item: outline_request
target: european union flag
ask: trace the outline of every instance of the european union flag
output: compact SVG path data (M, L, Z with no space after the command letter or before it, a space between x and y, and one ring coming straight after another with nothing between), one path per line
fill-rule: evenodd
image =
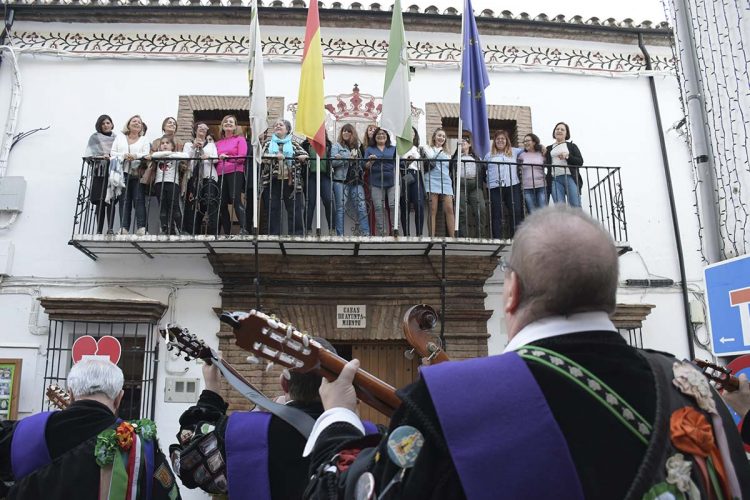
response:
M463 38L460 113L463 129L471 132L474 152L482 159L490 150L489 127L485 94L485 90L489 85L489 79L484 60L482 48L471 3L471 0L465 0L463 18Z

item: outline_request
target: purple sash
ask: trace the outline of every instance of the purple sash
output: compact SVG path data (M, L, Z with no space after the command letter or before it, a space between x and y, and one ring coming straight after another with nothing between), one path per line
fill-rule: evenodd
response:
M555 420L539 387L524 361L515 352L502 355L427 366L421 371L438 415L445 438L466 496L468 500L505 498L522 499L554 498L567 499L584 499L582 488L565 439Z
M17 422L13 435L11 445L11 461L14 478L18 482L25 476L50 463L51 459L46 441L45 432L47 421L54 412L41 412L27 417Z
M227 425L225 440L227 475L227 480L229 491L229 498L237 499L250 498L261 500L271 500L269 469L268 433L272 414L267 412L236 412L230 415Z
M380 433L376 425L372 422L367 420L363 420L362 423L364 427L365 431L365 435L376 434Z

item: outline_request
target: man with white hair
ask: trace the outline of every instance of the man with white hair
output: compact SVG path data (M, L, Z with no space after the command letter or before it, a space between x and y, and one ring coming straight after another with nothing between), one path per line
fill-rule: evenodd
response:
M419 380L397 392L404 403L391 419L390 435L378 444L364 437L355 409L356 396L351 383L359 361L349 362L335 382L322 382L320 393L326 410L316 423L304 453L311 453L313 479L305 498L472 499L750 498L750 470L730 415L695 367L664 354L629 347L608 317L615 310L618 281L618 253L608 233L579 209L557 205L533 213L517 231L508 263L501 263L505 273L503 303L509 343L502 355L422 367Z
M124 379L121 369L107 359L86 357L72 366L67 379L67 386L72 402L69 407L61 411L36 414L15 422L5 421L0 424L0 478L8 489L7 499L89 499L101 498L101 492L115 492L120 483L128 485L128 481L118 483L118 465L112 465L116 455L136 473L127 474L130 489L137 488L135 498L171 499L180 498L174 477L156 441L153 422L140 420L153 434L140 433L140 439L134 435L138 430L117 418L117 412L124 394L122 390ZM108 442L111 461L103 458L99 452ZM124 442L130 439L132 451L118 441L121 434ZM140 450L135 448L133 443L142 443Z

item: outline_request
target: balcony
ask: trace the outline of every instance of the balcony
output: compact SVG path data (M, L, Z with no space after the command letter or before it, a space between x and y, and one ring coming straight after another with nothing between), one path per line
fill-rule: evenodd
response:
M225 174L214 181L202 177L196 165L200 160L180 159L160 160L158 168L179 170L180 184L164 182L151 185L135 182L138 173L134 173L129 182L123 182L117 203L106 203L106 193L110 187L110 163L106 160L83 158L70 244L92 259L118 255L144 255L150 258L166 255L251 254L368 256L372 255L479 256L495 257L510 249L514 229L529 209L521 187L505 186L522 177L519 164L474 162L480 179L456 181L455 164L451 162L450 177L435 176L424 169L430 165L426 160L415 160L400 167L413 179L400 194L403 201L410 194L408 219L403 219L404 205L389 207L367 188L372 179L366 179L362 189L352 187L357 181L332 182L330 178L315 184L315 172L308 172L305 165L292 166L300 189L296 194L289 181L276 181L264 188L260 172L257 180L259 188L255 203L252 179L252 159L246 157L244 177L251 180L238 187ZM619 167L586 166L578 168L581 207L609 231L621 253L629 251L622 182ZM452 200L460 205L455 213L462 222L460 231L455 237L448 234L442 198L435 209L424 192L424 185L440 185L444 182L460 193ZM331 217L335 220L336 189L348 194L342 234L337 234L335 224L329 229L323 202L319 203L320 225L311 202L310 226L306 225L308 189L311 199L317 194L324 194L323 199L331 199ZM241 223L242 215L228 203L223 214L220 201L222 191L231 196L238 194L247 208L245 228ZM398 228L386 222L382 234L378 234L374 214L383 211L390 220L399 212ZM524 165L542 169L548 183L557 181L551 165ZM425 221L420 232L415 225L420 206ZM484 181L489 177L501 185L489 191ZM541 197L551 202L549 189L540 189ZM140 217L136 210L139 197L144 200ZM364 167L364 160L351 160L351 165ZM145 224L145 234L138 234L138 223ZM436 221L434 234L430 227L434 211ZM127 211L128 198L135 209ZM371 231L363 227L365 219ZM253 222L257 213L257 229Z

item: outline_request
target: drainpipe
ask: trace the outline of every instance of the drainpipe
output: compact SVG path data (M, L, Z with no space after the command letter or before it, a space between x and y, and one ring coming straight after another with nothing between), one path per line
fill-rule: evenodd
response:
M703 92L702 79L697 58L698 52L687 0L673 0L675 26L674 33L675 41L683 44L685 49L680 60L682 66L685 101L685 111L691 139L691 149L692 160L695 164L697 192L699 203L699 209L703 214L705 222L703 226L703 250L708 263L714 263L723 260L720 230L721 225L718 210L717 183L714 157L711 151L711 140L708 127L708 117Z
M675 199L670 170L664 133L655 83L654 76L649 74L648 78L654 113L660 143L662 160L667 187L673 228L678 260L682 293L685 325L687 330L687 336L689 352L689 359L694 359L695 353L692 335L693 329L689 311L689 299L681 235L677 214ZM650 56L643 41L643 35L638 33L638 45L644 56L647 71L653 70Z

